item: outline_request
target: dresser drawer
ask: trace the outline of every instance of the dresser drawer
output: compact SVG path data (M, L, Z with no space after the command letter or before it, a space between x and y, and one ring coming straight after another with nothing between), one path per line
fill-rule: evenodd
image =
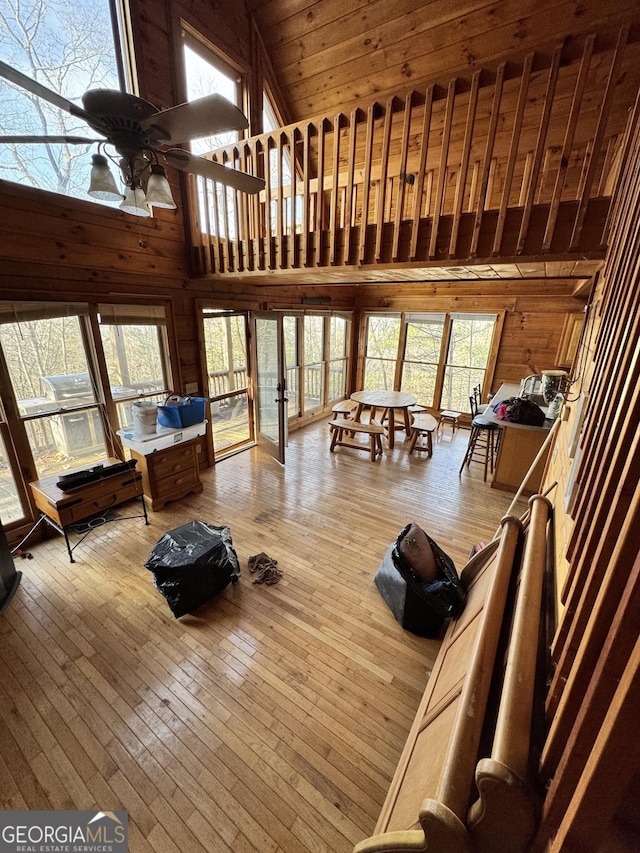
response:
M188 447L176 447L169 450L155 453L148 460L149 467L153 466L153 473L156 480L196 467L195 449L192 445Z
M190 469L175 475L156 480L154 492L154 498L162 498L176 494L184 489L200 483L198 472L194 467Z
M136 497L142 493L142 485L141 478L124 485L112 484L112 490L81 501L74 505L65 507L59 510L60 523L64 526L80 521Z

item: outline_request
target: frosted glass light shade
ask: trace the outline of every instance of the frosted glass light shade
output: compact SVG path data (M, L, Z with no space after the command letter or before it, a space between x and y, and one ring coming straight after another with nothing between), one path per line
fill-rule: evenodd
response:
M176 209L176 205L172 196L170 186L167 179L164 167L159 164L152 164L150 168L151 173L148 180L146 194L146 203L155 207L171 209Z
M123 194L118 188L109 167L106 157L100 154L94 154L92 157L92 166L88 194L94 198L107 201L118 201L123 199Z
M141 217L149 217L151 214L147 205L144 191L140 187L135 188L127 187L123 201L119 206L124 212Z

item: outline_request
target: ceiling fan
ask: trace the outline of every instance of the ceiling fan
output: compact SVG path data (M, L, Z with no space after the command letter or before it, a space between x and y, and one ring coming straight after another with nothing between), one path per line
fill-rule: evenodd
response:
M104 200L122 200L121 209L142 216L150 215L148 205L175 208L162 161L181 171L195 174L249 194L258 193L265 185L264 180L195 155L181 148L169 147L186 141L229 131L245 129L248 125L246 117L236 106L217 93L163 110L136 96L116 90L89 90L82 97L82 108L5 63L0 60L0 76L82 120L102 138L95 139L72 135L44 136L0 136L0 144L39 143L98 144L98 153L94 154L89 195ZM126 189L121 193L111 173L102 146L112 146L119 159L109 156L119 166Z

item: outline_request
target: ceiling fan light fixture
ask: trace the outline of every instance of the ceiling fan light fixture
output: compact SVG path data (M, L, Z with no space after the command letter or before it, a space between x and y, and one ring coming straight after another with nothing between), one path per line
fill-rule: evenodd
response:
M146 203L155 207L170 209L176 209L176 205L174 201L164 167L160 164L155 163L150 166L150 175L147 183L146 198Z
M92 197L100 200L109 201L122 201L123 195L119 189L109 168L107 158L101 154L94 154L92 157L92 166L88 194Z
M141 217L149 217L151 214L146 199L144 191L139 187L127 187L123 200L119 207L124 212Z

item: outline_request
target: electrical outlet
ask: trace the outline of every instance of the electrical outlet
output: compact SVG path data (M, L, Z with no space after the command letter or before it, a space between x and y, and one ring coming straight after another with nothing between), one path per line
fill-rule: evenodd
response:
M189 395L193 395L197 394L198 390L198 382L194 382L190 383L185 383L185 393Z

